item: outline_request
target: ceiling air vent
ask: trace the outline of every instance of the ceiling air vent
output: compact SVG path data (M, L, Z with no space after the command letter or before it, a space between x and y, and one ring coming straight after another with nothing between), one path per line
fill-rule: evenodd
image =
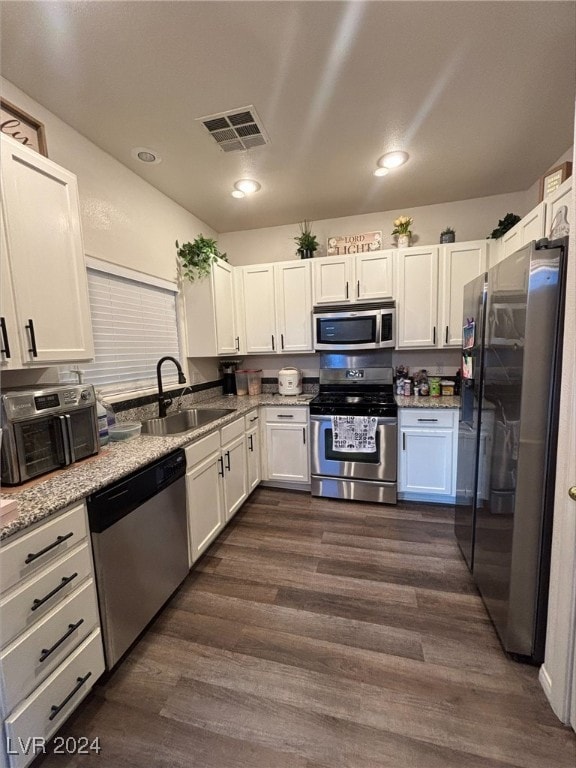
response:
M241 151L264 145L270 141L253 106L249 106L204 117L198 119L204 126L222 151L226 152Z

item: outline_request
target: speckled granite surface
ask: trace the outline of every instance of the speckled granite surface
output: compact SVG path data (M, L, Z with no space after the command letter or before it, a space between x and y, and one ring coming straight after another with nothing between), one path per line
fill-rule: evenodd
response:
M438 408L459 409L460 405L460 396L442 396L438 397L422 396L405 396L395 395L396 402L399 408Z
M73 503L152 462L178 448L186 445L218 429L258 406L274 405L289 406L306 405L313 396L282 397L276 394L266 393L252 397L217 397L201 403L204 408L234 408L236 412L203 426L174 436L160 437L142 435L130 441L112 442L97 455L49 476L45 480L41 478L19 488L0 493L0 497L17 500L19 507L19 517L0 528L0 540L4 540L59 511Z

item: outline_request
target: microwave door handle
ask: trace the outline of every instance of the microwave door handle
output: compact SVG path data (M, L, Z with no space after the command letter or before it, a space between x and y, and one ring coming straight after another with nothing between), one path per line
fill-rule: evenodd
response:
M376 342L376 346L378 347L382 346L382 318L381 311L378 311L376 315L376 334L375 338Z
M72 463L76 461L75 449L73 433L73 429L71 417L68 413L64 417L66 422L67 434L69 445L69 450L71 461Z
M62 455L59 462L64 465L68 465L72 463L72 460L70 448L69 432L67 422L65 416L60 415L57 418L59 422L60 432L60 447Z

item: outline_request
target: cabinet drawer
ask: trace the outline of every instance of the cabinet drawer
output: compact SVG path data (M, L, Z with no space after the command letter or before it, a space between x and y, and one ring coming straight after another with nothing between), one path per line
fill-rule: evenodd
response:
M254 409L245 415L244 419L245 425L245 430L247 431L253 428L258 425L259 419L259 409Z
M13 751L17 751L19 746L36 735L48 738L60 727L86 695L104 671L104 658L100 630L95 630L68 658L65 662L34 691L5 721L6 736ZM10 756L10 768L24 768L32 759L32 755L19 754Z
M231 441L244 433L244 418L242 417L221 428L221 445L224 446Z
M9 712L55 670L77 645L99 625L97 602L94 581L90 579L43 618L6 648L0 656L4 675L5 688L4 706L5 714Z
M76 546L79 542L87 536L87 526L84 505L80 504L72 509L2 547L0 559L0 577L1 589L5 590L29 575L37 572L47 564L59 557L65 552Z
M266 407L266 422L291 423L307 423L308 419L308 408L302 407Z
M443 427L452 428L458 413L458 409L416 409L399 409L400 417L400 426L403 427L413 426L421 428L426 427Z
M217 431L185 447L186 463L188 469L189 469L204 459L212 453L220 449L220 436L218 431Z
M9 593L4 595L0 603L0 648L2 648L19 634L37 621L80 585L92 572L92 566L89 545L86 540L81 546L35 576L28 579Z

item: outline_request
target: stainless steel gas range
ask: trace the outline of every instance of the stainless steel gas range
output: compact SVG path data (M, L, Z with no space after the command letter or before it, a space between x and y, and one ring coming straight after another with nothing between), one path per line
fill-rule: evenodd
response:
M310 402L312 495L395 504L397 499L397 407L394 401L392 368L369 365L362 356L326 355L321 364L319 395Z

